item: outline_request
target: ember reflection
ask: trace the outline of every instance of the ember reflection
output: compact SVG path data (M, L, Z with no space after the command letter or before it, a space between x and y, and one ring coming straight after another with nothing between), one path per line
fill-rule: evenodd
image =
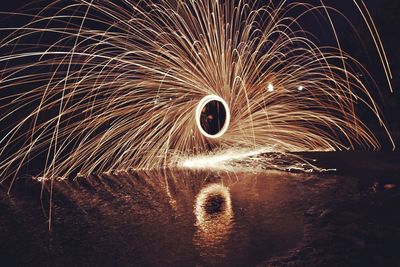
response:
M212 260L217 257L222 259L226 254L227 250L226 246L234 224L234 215L232 207L230 193L228 188L221 184L212 183L212 184L208 185L200 191L195 200L194 212L196 216L196 233L194 239L195 246L199 249L201 256Z

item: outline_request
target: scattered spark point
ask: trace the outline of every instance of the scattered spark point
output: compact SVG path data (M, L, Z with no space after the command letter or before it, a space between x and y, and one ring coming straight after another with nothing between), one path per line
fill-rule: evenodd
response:
M268 91L269 92L273 92L274 91L274 87L273 84L269 83L267 87Z

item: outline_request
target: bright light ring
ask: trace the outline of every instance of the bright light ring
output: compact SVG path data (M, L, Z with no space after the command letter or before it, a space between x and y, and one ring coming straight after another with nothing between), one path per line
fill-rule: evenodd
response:
M198 128L203 136L214 139L218 138L225 134L229 126L231 116L230 115L230 110L228 105L225 100L220 97L216 95L207 95L207 96L200 100L200 101L196 108L196 123ZM201 123L201 115L203 108L209 103L213 101L216 101L221 102L225 110L226 114L224 125L221 129L217 134L212 135L208 133L202 128Z

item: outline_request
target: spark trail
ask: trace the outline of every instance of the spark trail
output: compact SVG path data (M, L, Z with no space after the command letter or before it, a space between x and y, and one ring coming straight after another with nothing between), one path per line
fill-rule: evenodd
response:
M14 178L37 157L41 163L40 177L65 177L77 173L85 175L95 172L109 172L113 170L167 168L204 162L187 159L211 155L246 151L252 155L257 151L272 151L278 153L287 153L299 151L329 151L360 148L379 149L379 141L356 113L356 105L367 106L391 138L381 113L371 93L375 88L367 88L367 83L355 74L362 72L366 80L371 77L364 67L342 49L332 17L341 13L325 4L313 5L301 2L278 1L277 3L246 0L232 1L197 0L89 1L55 1L33 16L30 22L21 27L1 28L8 35L0 43L0 60L1 124L7 124L0 141L0 179ZM201 100L210 95L220 98L229 110L229 125L218 138L210 138L202 132L196 119L196 108ZM337 39L337 46L321 46L313 34L302 27L301 20L308 16L316 16L328 22L327 30ZM361 12L375 44L390 85L391 73L382 42L364 2L354 0L354 7ZM28 18L28 14L14 14ZM234 160L241 155L233 155Z

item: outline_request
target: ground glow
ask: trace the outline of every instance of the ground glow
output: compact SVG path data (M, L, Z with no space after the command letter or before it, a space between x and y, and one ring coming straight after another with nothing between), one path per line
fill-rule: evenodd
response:
M231 234L234 223L234 216L229 188L221 184L214 183L206 186L200 191L195 200L194 213L196 217L196 223L195 225L197 229L194 239L194 243L200 249L202 254L207 257L212 257L218 255L224 255L225 253L224 243L228 240L230 234Z

